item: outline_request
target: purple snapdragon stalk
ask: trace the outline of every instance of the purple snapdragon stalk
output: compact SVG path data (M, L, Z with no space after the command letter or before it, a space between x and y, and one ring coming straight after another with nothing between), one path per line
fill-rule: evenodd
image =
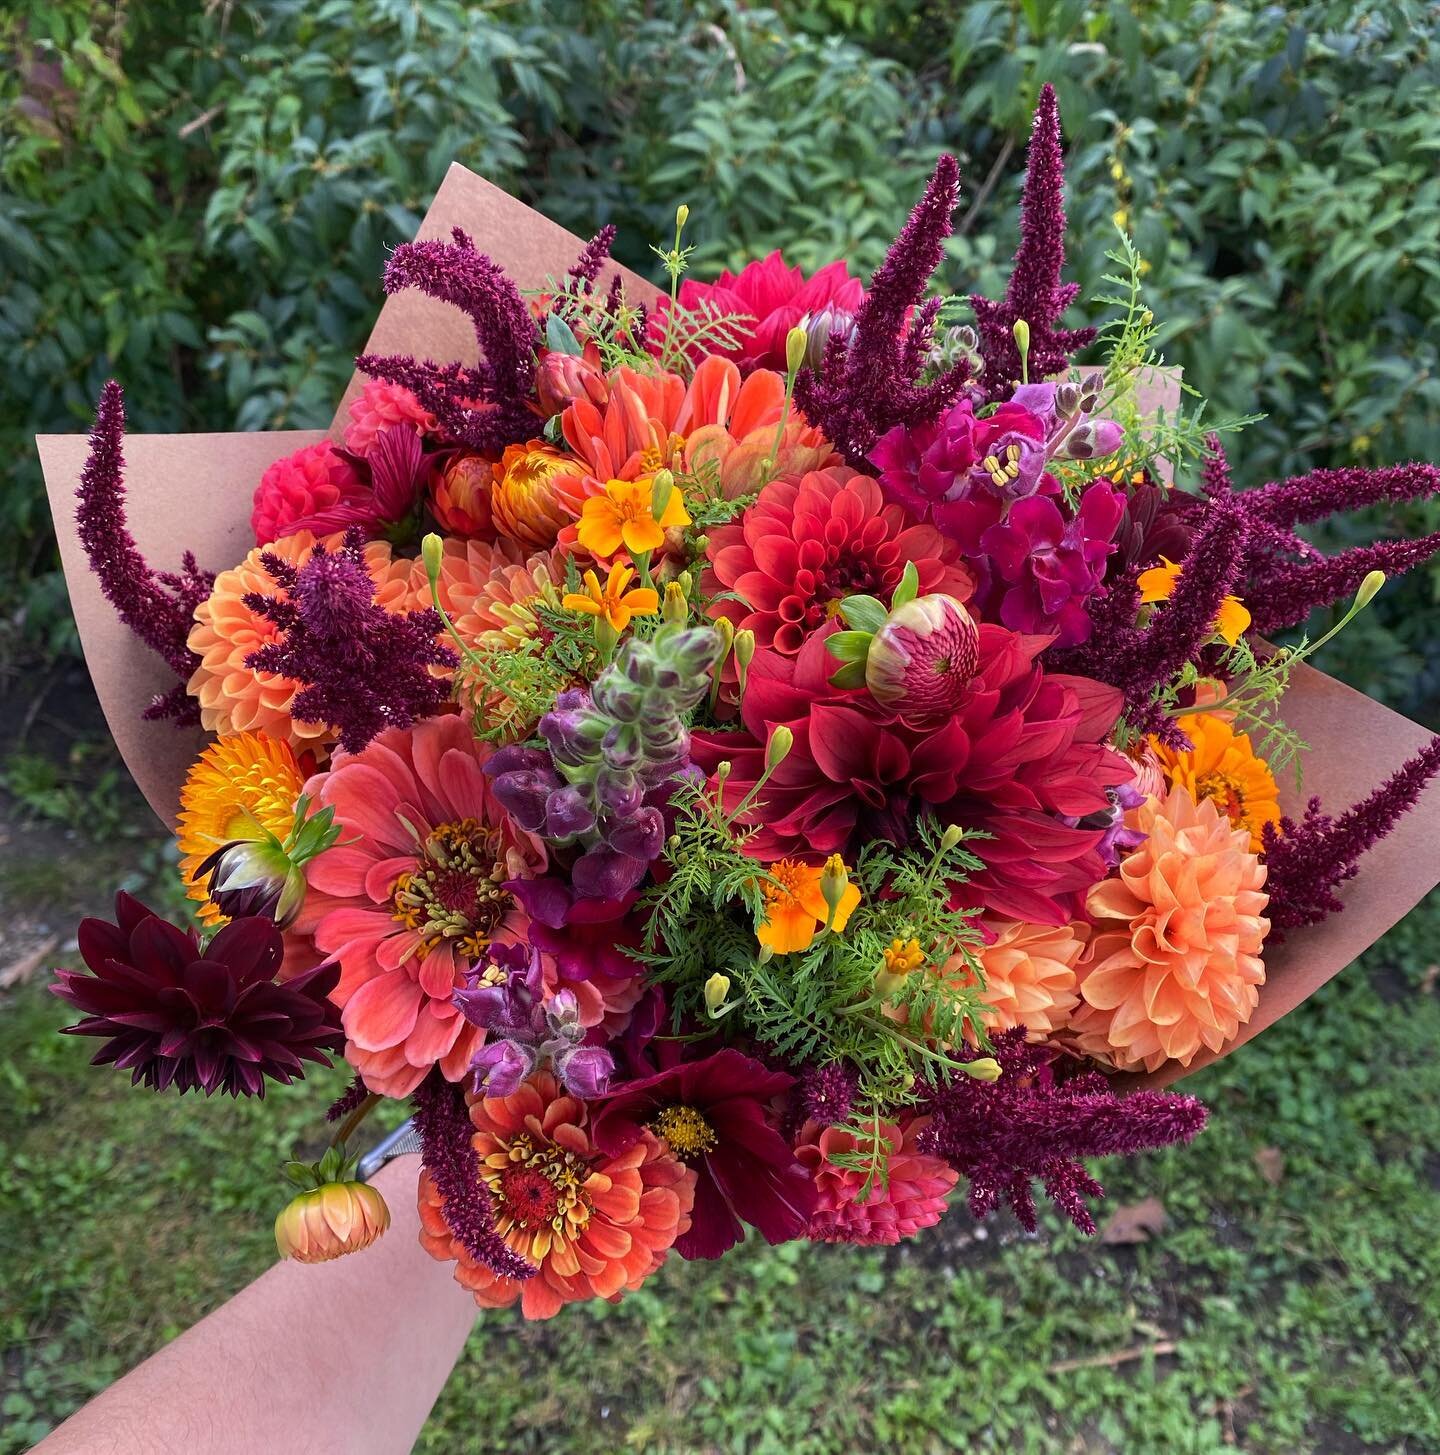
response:
M467 1021L486 1030L488 1038L471 1062L476 1091L492 1097L512 1095L536 1071L550 1066L566 1090L584 1101L605 1094L614 1071L614 1059L604 1047L585 1045L577 997L570 989L562 989L548 1001L544 1001L541 956L532 945L492 946L465 976L465 984L454 992L453 1002Z

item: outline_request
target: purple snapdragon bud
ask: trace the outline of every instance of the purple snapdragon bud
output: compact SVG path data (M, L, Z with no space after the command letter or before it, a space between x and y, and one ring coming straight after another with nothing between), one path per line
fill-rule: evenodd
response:
M494 778L494 793L496 799L524 830L533 833L541 832L547 822L550 796L562 787L559 778L548 769L541 771L519 770L501 774Z
M587 832L596 825L596 817L580 790L573 786L565 786L552 793L547 802L545 816L545 836L556 841L566 841Z
M535 1048L509 1038L487 1042L472 1058L470 1070L474 1073L475 1089L492 1098L513 1095L537 1067L538 1057Z
M595 783L596 794L603 809L609 814L623 817L636 813L642 806L645 792L644 785L633 773L607 765L601 767L596 776Z
M594 1099L607 1093L615 1069L613 1056L602 1047L580 1045L562 1052L555 1058L555 1068L557 1076L568 1091L583 1100Z
M633 858L649 861L657 857L663 845L666 831L663 815L655 807L644 807L632 816L617 819L606 825L603 831L608 844L620 853Z
M571 878L576 894L585 899L619 900L636 887L648 869L650 861L633 857L600 844L589 850L576 861L571 870Z

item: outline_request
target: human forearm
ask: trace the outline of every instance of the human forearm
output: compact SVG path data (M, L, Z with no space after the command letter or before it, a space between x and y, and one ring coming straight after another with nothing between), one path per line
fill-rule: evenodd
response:
M36 1455L107 1452L124 1455L212 1452L216 1455L264 1450L386 1455L410 1449L464 1342L475 1315L474 1303L452 1280L449 1268L430 1259L418 1246L415 1190L420 1161L411 1155L389 1163L375 1179L392 1211L392 1227L370 1249L318 1266L280 1263L87 1405L37 1447Z

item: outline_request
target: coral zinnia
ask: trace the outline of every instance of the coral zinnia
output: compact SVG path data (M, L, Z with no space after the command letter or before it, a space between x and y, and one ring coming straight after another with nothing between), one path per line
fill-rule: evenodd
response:
M819 1203L803 1235L814 1241L863 1245L892 1245L938 1222L946 1209L948 1196L958 1181L958 1173L941 1158L918 1150L917 1144L930 1119L912 1117L902 1125L881 1123L876 1134L888 1145L880 1149L884 1175L870 1180L866 1198L860 1198L868 1174L853 1167L836 1165L835 1158L872 1153L874 1143L840 1127L807 1123L797 1137L796 1156L815 1181Z
M1201 713L1186 715L1179 724L1194 746L1188 750L1178 750L1152 738L1151 746L1168 785L1185 787L1195 800L1211 799L1235 827L1248 830L1252 852L1263 851L1263 830L1266 823L1280 824L1279 788L1269 765L1255 754L1247 734L1237 732L1223 714Z
M538 841L518 829L496 801L482 768L491 750L476 741L463 719L449 715L378 735L359 755L339 755L330 770L311 779L306 788L318 808L333 807L342 842L305 865L309 891L296 929L312 936L319 952L339 958L341 975L332 997L343 1010L347 1057L372 1091L393 1097L410 1093L437 1061L447 1079L460 1080L480 1042L481 1033L466 1022L450 999L466 967L491 942L523 939L526 921L504 882L543 869L546 856Z
M757 1228L772 1245L798 1237L815 1209L815 1186L767 1115L768 1102L793 1086L793 1076L772 1070L734 1048L725 1048L699 1061L686 1062L622 1086L607 1098L594 1120L594 1142L612 1155L642 1144L655 1133L698 1174L692 1227L675 1241L677 1250L685 1258L716 1258L743 1238L742 1219Z
M297 524L322 511L361 503L368 493L352 466L326 439L273 462L265 471L253 495L251 525L257 544L265 546L292 532Z
M1087 927L1083 924L1057 926L1027 924L1015 921L985 920L979 922L990 940L973 951L985 975L981 999L989 1009L980 1016L986 1028L1005 1031L1018 1025L1026 1028L1032 1039L1043 1039L1065 1026L1078 1000L1076 966L1086 945ZM962 984L974 984L974 978L961 955L949 961L944 972Z
M753 492L771 478L794 477L836 461L834 448L793 409L777 441L778 428L785 411L785 384L780 373L760 369L742 381L738 367L718 355L704 360L688 385L674 373L642 374L623 366L608 376L605 402L582 397L568 406L562 417L563 436L585 469L582 497L602 493L609 479L633 480L666 466L680 478L705 474L728 500Z
M303 684L271 672L253 670L245 660L260 648L283 639L283 631L244 600L249 595L285 598L260 559L267 550L297 568L309 561L317 539L305 530L250 551L240 564L217 575L210 597L197 607L187 645L201 660L186 689L198 701L202 725L210 732L224 737L247 731L263 732L301 751L308 747L323 754L326 740L335 736L330 724L291 720L290 709ZM389 545L378 541L364 546L365 563L379 590L392 564ZM323 537L326 547L337 546L340 536Z
M792 327L806 323L828 308L832 314L855 315L866 298L862 280L850 276L846 260L831 261L807 279L799 267L787 266L778 248L765 258L749 261L737 275L725 270L710 284L687 278L682 281L677 299L682 310L694 310L707 305L720 313L741 319L732 330L736 338L735 348L722 350L746 371L762 367L783 371L786 367L786 336ZM670 300L664 297L653 312L647 333L651 341L662 336Z
M1154 1070L1171 1058L1186 1066L1203 1047L1217 1052L1251 1018L1265 974L1260 951L1269 927L1264 867L1248 847L1248 833L1235 829L1209 798L1197 804L1185 787L1173 787L1164 800L1150 799L1126 816L1128 825L1146 834L1146 841L1120 862L1118 876L1093 888L1087 905L1097 925L1079 980L1082 1003L1071 1019L1082 1049L1122 1067Z
M296 803L304 788L304 775L289 744L258 733L244 733L223 737L206 748L190 769L181 793L177 838L181 861L181 876L190 898L200 902L199 918L207 924L216 924L224 917L210 899L205 884L196 880L197 871L216 849L229 842L256 837L262 831L284 841L294 825Z
M266 1077L286 1085L304 1076L303 1061L332 1065L325 1052L339 1050L342 1036L335 1009L327 997L337 981L338 968L325 964L280 984L274 980L284 957L283 935L271 920L260 917L234 919L202 947L196 932L178 928L123 891L116 895L116 923L87 917L78 928L78 947L90 973L61 969L50 990L85 1015L65 1033L108 1038L91 1064L113 1063L153 1089L264 1096Z
M740 519L710 532L703 588L708 595L723 595L714 612L729 617L737 629L753 630L758 644L791 654L798 651L807 634L833 617L840 600L849 594L866 593L888 601L910 561L917 566L920 593L943 593L963 602L971 592L973 580L959 559L958 548L931 525L917 524L902 504L888 502L876 481L842 466L806 474L796 483L780 479L768 484Z
M977 670L951 716L936 723L912 723L865 692L830 686L835 661L825 648L833 623L812 634L796 656L761 650L752 660L741 705L742 732L694 732L691 757L710 773L724 760L733 764L722 793L732 811L765 773L767 744L776 725L790 728L794 745L765 785L763 811L746 815L757 831L746 848L762 861L852 851L876 837L904 844L920 812L992 835L974 846L987 867L959 888L964 902L982 905L998 916L1060 925L1079 916L1084 894L1106 871L1098 850L1104 830L1073 827L1075 819L1109 809L1106 788L1130 780L1129 762L1104 744L1121 704L1117 691L1082 677L1046 673L1036 660L1047 639L1019 636L991 623L979 627Z
M542 1070L506 1098L468 1098L480 1174L493 1202L496 1232L516 1255L538 1266L538 1275L523 1281L494 1273L465 1250L444 1219L444 1202L428 1172L422 1173L419 1195L422 1246L437 1260L456 1260L456 1279L482 1307L506 1307L519 1300L525 1318L549 1319L567 1303L601 1296L613 1300L635 1289L662 1265L669 1249L689 1227L696 1177L654 1134L643 1130L623 1151L609 1154L596 1145L586 1104L563 1092L553 1074Z

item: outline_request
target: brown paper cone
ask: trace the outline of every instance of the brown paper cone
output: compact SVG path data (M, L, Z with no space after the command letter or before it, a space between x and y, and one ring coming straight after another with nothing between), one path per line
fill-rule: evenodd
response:
M173 569L187 547L205 568L222 569L237 562L251 546L248 524L251 496L260 475L273 460L323 437L318 431L291 433L131 436L125 446L130 525L139 546L156 569ZM104 710L122 756L148 800L168 826L173 821L182 780L203 736L139 718L152 695L172 685L167 669L121 625L90 574L75 531L73 497L87 449L84 436L46 436L37 440L81 641ZM1409 911L1440 879L1440 789L1432 786L1414 811L1363 861L1359 877L1342 890L1345 912L1267 952L1267 979L1256 1016L1224 1053L1250 1038L1300 1003ZM1313 746L1306 756L1304 790L1284 793L1286 810L1296 814L1313 792L1334 812L1363 797L1429 739L1425 730L1318 672L1302 666L1283 704L1284 719ZM547 277L562 277L579 252L580 240L459 165L451 167L418 236L445 237L459 225L524 288L541 288ZM410 354L439 361L476 361L476 343L469 322L455 310L410 291L386 299L366 350ZM1187 1073L1176 1065L1128 1084L1161 1086ZM649 284L626 272L627 291L636 302L655 296ZM1174 400L1174 381L1156 381L1155 399ZM353 379L336 421L360 384ZM1215 1058L1207 1055L1192 1062L1191 1072Z

